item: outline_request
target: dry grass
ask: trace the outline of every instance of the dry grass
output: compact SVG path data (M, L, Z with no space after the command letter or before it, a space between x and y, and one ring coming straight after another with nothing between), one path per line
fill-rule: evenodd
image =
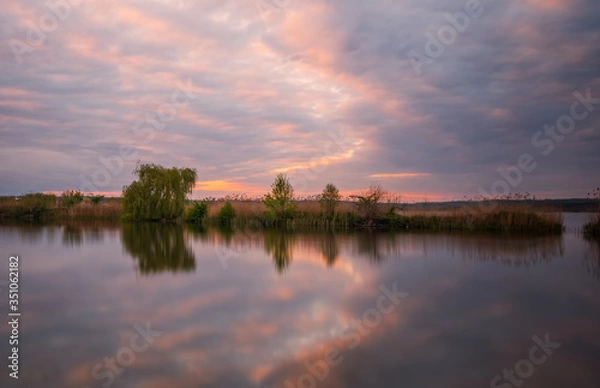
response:
M294 218L285 222L285 226L290 228L319 230L336 229L349 229L357 227L375 227L420 230L473 230L560 233L563 229L563 218L561 213L549 208L534 207L518 203L510 204L505 203L495 206L480 207L477 203L453 209L440 210L416 209L391 211L391 204L380 204L380 214L378 218L367 223L358 213L354 202L341 202L336 209L336 217L332 220L325 219L318 201L298 201L298 213ZM235 200L231 202L236 212L235 224L239 226L249 225L264 226L273 226L265 216L266 206L259 200ZM218 213L226 201L221 200L213 200L210 204L208 217L210 223L216 221Z
M120 201L110 201L96 205L92 204L89 200L81 203L69 210L65 209L60 209L59 213L61 217L65 217L81 219L119 219L122 214L122 206Z
M563 217L561 213L548 208L536 208L526 205L516 203L484 207L476 204L448 210L414 210L402 212L391 217L391 226L418 229L449 229L468 230L513 231L556 232L563 232Z
M393 209L391 204L379 204L380 211L378 217L367 221L358 213L355 202L344 201L339 203L333 220L326 219L317 200L305 199L297 202L299 211L294 218L286 221L285 225L291 228L321 230L336 229L349 229L359 227L373 227L422 230L487 230L492 231L559 232L563 230L562 214L552 209L518 203L503 203L493 206L484 206L477 202L458 208L439 210L418 209L404 210ZM17 201L12 197L0 198L0 217L15 218L40 218L117 220L122 214L121 200L117 198L110 198L97 205L93 205L88 199L70 209L59 206L51 196L46 197L34 195L24 201ZM265 227L275 225L265 217L266 206L258 199L229 199L235 209L236 217L233 223L239 226L247 225ZM208 216L209 223L218 220L217 215L226 202L224 199L211 199ZM587 228L590 234L598 237L600 228L600 215Z
M97 219L116 220L121 216L122 212L121 200L117 198L108 199L97 205L92 204L89 198L85 198L82 202L69 209L59 205L54 196L35 195L28 197L24 197L17 201L14 197L4 197L0 199L0 217L11 218L40 219Z
M593 216L593 217L590 221L590 222L585 225L584 230L586 237L591 238L600 238L600 212Z

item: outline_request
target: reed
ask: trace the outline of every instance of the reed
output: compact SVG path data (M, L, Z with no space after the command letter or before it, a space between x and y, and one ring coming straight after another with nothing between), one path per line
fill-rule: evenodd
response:
M365 228L377 228L411 230L433 230L448 231L457 230L480 231L504 231L546 233L560 233L563 229L562 215L554 209L519 201L503 201L491 206L480 206L480 202L473 202L458 208L437 210L423 209L404 210L391 203L379 203L376 217L364 215L353 201L343 201L338 203L333 214L325 214L317 198L306 198L298 201L294 214L288 219L276 221L267 215L268 210L260 198L228 197L221 199L210 198L206 200L209 204L208 214L203 222L208 225L221 225L224 220L219 215L227 200L233 205L235 217L230 221L231 227L278 228L305 230L345 230ZM17 200L13 197L0 197L0 218L55 219L108 220L117 220L122 215L123 210L120 198L108 198L97 204L87 197L80 203L69 208L60 205L55 196L42 194L30 194ZM598 236L600 228L600 214L586 228L586 234ZM193 206L194 200L185 205L188 209Z
M584 227L584 232L587 238L600 238L600 212L596 214L595 214L591 220Z
M122 215L122 208L120 198L105 199L102 203L95 203L89 198L85 198L79 203L67 208L58 201L56 196L47 194L36 193L25 195L18 199L14 197L4 197L0 198L0 218L17 219L42 220L63 219L83 219L116 220Z
M593 217L584 227L584 233L587 238L600 238L600 186L595 188L592 192L588 194L588 197L597 201L596 213Z
M552 209L535 209L531 206L519 204L503 204L495 206L488 210L481 210L475 205L468 205L456 209L444 211L424 211L402 212L388 216L391 228L440 230L462 230L495 231L540 232L559 233L563 231L563 219L562 214Z
M375 218L362 216L353 202L340 202L333 217L327 217L323 212L318 201L308 200L297 202L297 210L292 218L279 223L272 220L265 214L267 210L263 203L255 200L233 201L232 203L236 215L230 224L237 227L282 228L304 230L344 230L360 228L377 228L415 230L448 230L499 231L548 233L559 233L563 231L563 215L553 209L541 207L537 208L517 202L499 204L484 211L480 210L476 204L468 205L455 209L447 210L431 210L419 209L404 211L391 204L379 204L379 216ZM218 215L226 201L212 199L206 221L209 226L221 224Z

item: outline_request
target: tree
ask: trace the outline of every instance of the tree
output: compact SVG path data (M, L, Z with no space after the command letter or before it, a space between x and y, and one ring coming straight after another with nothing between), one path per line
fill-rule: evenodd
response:
M82 202L84 198L83 192L79 191L69 190L71 191L66 191L62 193L62 204L69 210L73 208L76 205Z
M293 188L285 174L278 174L273 184L271 185L272 191L264 197L263 202L267 208L267 216L276 221L286 220L292 218L297 208L296 204L294 201L294 192Z
M153 164L138 164L134 173L138 176L138 180L123 188L123 202L124 218L134 220L172 220L183 216L186 195L191 193L197 179L197 169L183 168L166 168L162 166Z
M209 209L209 205L208 201L203 201L199 202L195 202L190 208L186 216L187 221L197 224L202 224L204 218L208 215Z
M370 187L364 192L360 195L356 195L350 196L358 199L358 202L356 203L357 209L362 216L368 221L372 221L378 219L380 214L379 202L383 197L386 193L379 184L375 183L371 183Z
M231 226L231 223L235 217L236 216L235 209L231 203L228 200L220 210L218 214L219 222L223 225Z
M98 205L104 198L104 196L102 195L90 195L89 198L91 202L95 205Z
M332 219L335 213L335 209L341 197L337 188L332 183L327 184L320 197L319 201L324 214L330 220Z

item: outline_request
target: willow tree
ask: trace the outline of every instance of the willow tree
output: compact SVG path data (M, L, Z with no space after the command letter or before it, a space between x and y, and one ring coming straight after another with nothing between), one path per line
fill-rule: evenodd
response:
M138 180L123 188L123 201L124 217L133 220L170 220L178 218L183 215L186 195L191 192L197 179L197 170L188 168L167 168L153 164L139 164L134 172L138 176Z

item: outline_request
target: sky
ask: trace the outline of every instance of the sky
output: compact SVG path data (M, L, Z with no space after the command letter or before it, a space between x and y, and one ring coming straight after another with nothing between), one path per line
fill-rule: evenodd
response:
M524 0L520 1L468 0L122 0L3 1L0 30L0 195L16 195L38 191L59 192L70 189L116 196L131 180L137 162L198 169L194 198L240 193L257 196L267 192L277 173L286 173L299 197L318 193L331 181L345 194L363 190L374 182L406 201L447 200L528 192L546 198L584 197L600 183L600 3L596 0Z

